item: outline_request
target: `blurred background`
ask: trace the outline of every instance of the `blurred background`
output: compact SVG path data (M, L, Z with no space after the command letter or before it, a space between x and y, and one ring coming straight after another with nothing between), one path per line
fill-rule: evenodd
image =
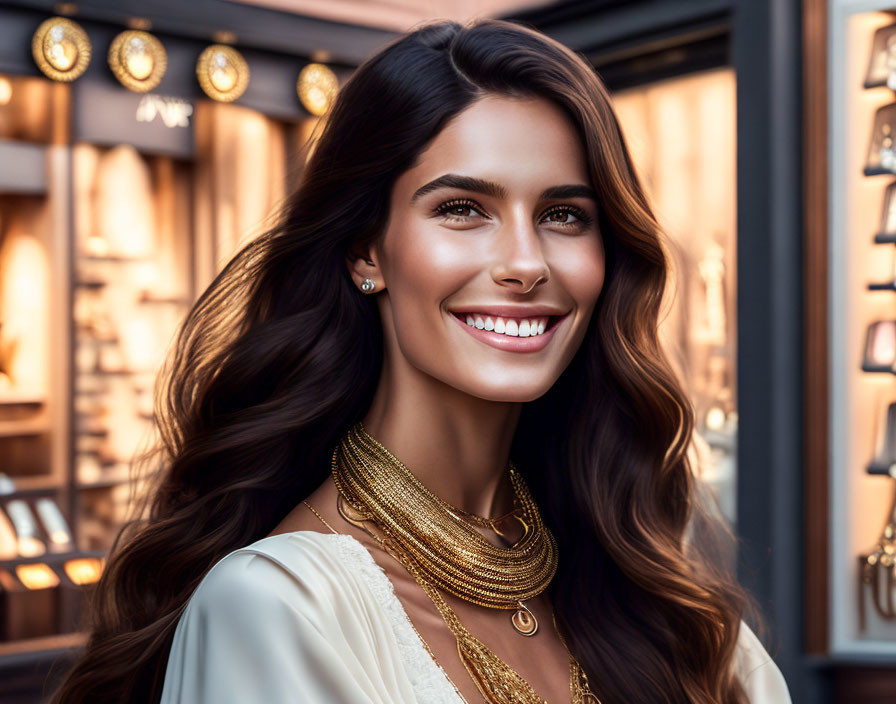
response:
M140 487L128 483L130 460L152 442L152 384L179 321L237 248L262 230L276 205L294 188L337 89L366 57L406 30L431 19L488 16L522 22L557 39L585 57L610 89L630 150L665 231L673 273L660 332L698 413L693 465L713 505L739 538L727 558L762 606L771 628L765 641L788 681L795 703L896 703L896 589L894 492L896 474L896 5L882 0L581 0L239 0L42 2L0 2L0 703L37 703L52 684L52 672L83 644L84 601L103 569L105 556Z

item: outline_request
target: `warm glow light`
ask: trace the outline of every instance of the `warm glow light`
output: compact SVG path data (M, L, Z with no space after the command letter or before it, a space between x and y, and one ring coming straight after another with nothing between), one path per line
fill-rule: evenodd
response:
M46 319L49 304L48 297L51 284L50 265L46 250L38 239L20 230L22 226L11 223L4 240L0 246L0 319L2 323L0 345L4 362L4 370L9 376L13 386L19 390L39 394L45 392L47 384L48 329Z
M0 105L6 105L11 101L13 89L11 81L4 76L0 76Z
M60 580L57 574L47 565L43 563L36 563L34 564L25 564L16 566L15 570L19 579L26 588L30 590L43 589L57 586Z
M723 409L717 406L714 406L707 411L705 419L706 427L709 429L718 431L723 429L725 424L725 413Z
M869 352L870 362L874 365L887 366L892 364L896 358L896 322L892 321L878 321L871 330L871 343Z
M205 49L198 59L196 68L198 80L204 92L213 99L224 102L230 102L242 95L248 85L249 79L249 67L245 60L239 52L231 47L224 45L212 45Z
M73 583L77 585L83 585L93 583L99 579L102 573L102 563L100 559L96 558L80 558L67 561L64 565L64 570L66 574Z
M43 73L53 80L62 81L71 81L79 77L86 70L91 54L91 46L86 32L76 23L66 18L54 17L43 22L38 28L32 38L32 52L35 62Z
M312 63L305 66L300 73L297 82L297 93L304 107L314 115L321 116L329 109L335 99L338 92L338 79L328 66L318 63Z
M100 257L107 256L109 253L109 248L108 243L102 236L92 235L87 238L85 245L85 250L88 255Z
M167 54L161 42L150 33L139 30L127 30L116 36L109 47L108 60L110 68L121 84L134 92L146 92L156 87L164 76L167 66Z

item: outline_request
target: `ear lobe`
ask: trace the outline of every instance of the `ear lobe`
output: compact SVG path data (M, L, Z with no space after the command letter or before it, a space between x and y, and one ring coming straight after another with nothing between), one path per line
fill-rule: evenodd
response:
M379 279L380 273L375 261L370 255L370 252L351 250L346 257L346 264L351 277L354 281L356 285L360 287L362 282L366 279Z

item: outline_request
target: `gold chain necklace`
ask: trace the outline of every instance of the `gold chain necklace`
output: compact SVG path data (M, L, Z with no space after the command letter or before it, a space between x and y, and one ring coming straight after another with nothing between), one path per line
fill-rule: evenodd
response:
M509 462L509 473L525 534L511 547L495 546L457 514L458 509L445 502L426 488L401 461L367 433L358 421L334 452L332 463L335 485L361 520L372 519L389 529L429 581L448 592L478 605L514 610L511 621L517 631L526 636L534 635L538 626L535 616L521 603L545 591L557 568L557 547L553 534L544 524L524 481Z
M331 468L339 494L338 509L346 520L364 529L407 569L431 599L456 639L459 657L482 695L491 704L546 704L530 684L465 628L438 590L437 585L455 595L477 604L494 608L521 608L534 620L534 616L522 604L522 597L510 602L516 593L527 593L540 585L536 595L545 589L557 568L556 543L550 531L543 523L526 485L511 464L510 469L517 501L533 528L510 549L494 546L455 514L451 507L426 489L403 464L367 433L359 421L349 432L333 452ZM591 691L586 676L557 628L557 633L570 658L570 691L573 704L601 704ZM505 575L503 579L494 579L505 563L510 563L525 582L521 586L513 581L521 577ZM529 558L528 573L520 560L509 560L503 553L524 550ZM550 560L547 579L533 584L533 576L546 572L533 555ZM382 538L366 526L368 520L386 536ZM531 547L536 541L545 545L543 552ZM483 554L478 551L483 544L493 549ZM452 559L459 561L451 567L443 563Z

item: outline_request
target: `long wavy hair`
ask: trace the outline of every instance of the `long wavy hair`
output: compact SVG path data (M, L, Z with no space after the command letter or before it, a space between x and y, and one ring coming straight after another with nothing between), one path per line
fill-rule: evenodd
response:
M746 595L731 577L693 553L686 532L698 505L688 451L694 424L692 407L658 343L657 324L668 272L661 232L637 177L605 87L583 57L533 29L515 22L487 19L466 23L439 20L401 36L363 63L340 90L295 190L273 228L239 250L195 303L178 332L156 385L155 413L158 435L152 487L142 508L119 532L94 595L89 640L52 698L51 703L158 702L175 627L189 597L212 565L231 551L266 536L284 516L326 479L331 450L351 425L365 415L377 386L383 359L382 324L373 298L361 295L349 277L345 258L354 246L372 242L384 232L392 186L447 123L484 94L547 98L566 111L577 129L600 205L600 225L606 252L606 280L582 344L567 369L545 396L524 405L511 450L560 545L560 566L548 590L560 628L604 704L744 704L747 699L732 667Z

